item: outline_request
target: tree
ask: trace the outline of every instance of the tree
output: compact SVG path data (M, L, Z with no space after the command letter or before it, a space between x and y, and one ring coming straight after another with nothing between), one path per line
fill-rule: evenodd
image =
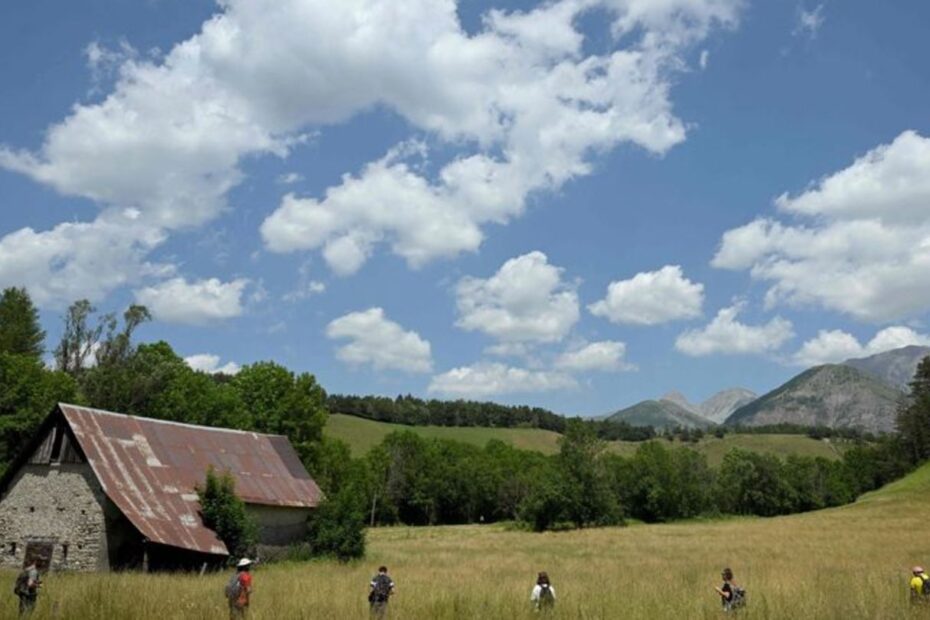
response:
M910 384L911 392L908 398L899 410L896 421L897 428L903 446L909 459L916 465L930 458L930 355L919 363L914 377Z
M248 418L248 428L261 432L282 434L288 437L305 463L311 464L313 444L320 442L327 415L325 407L326 394L313 375L308 373L298 375L273 362L261 362L246 366L232 379L231 384L238 394Z
M251 555L257 540L257 526L253 519L247 514L244 502L236 495L234 478L227 472L217 475L212 466L207 469L204 485L196 487L201 507L201 513L204 525L214 531L227 547L230 559Z
M77 387L73 379L64 373L47 370L39 359L30 355L19 355L0 352L0 464L11 460L58 402L75 402Z
M87 366L87 362L99 340L104 328L102 322L92 328L89 324L89 318L97 310L87 299L74 302L68 309L66 314L64 331L58 346L54 352L57 369L75 377L81 374Z
M25 288L18 288L12 287L4 289L0 298L0 352L25 355L40 358L44 351L45 332L40 328L38 313Z
M616 497L611 491L602 457L605 449L605 443L597 437L592 428L580 420L573 419L568 421L563 437L559 439L560 451L556 459L557 466L563 486L562 495L568 499L567 518L578 526L615 524L620 521L620 507Z
M364 495L351 484L321 503L308 521L308 539L313 555L322 556L331 556L343 561L364 557L366 543L365 536L365 518Z

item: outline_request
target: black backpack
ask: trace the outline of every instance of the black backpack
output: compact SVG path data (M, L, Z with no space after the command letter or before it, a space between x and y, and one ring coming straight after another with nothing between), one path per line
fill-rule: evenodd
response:
M921 575L922 583L921 590L921 594L925 597L930 598L930 577L924 576L926 575Z
M389 598L391 590L391 580L387 575L379 574L374 580L374 586L369 596L369 601L375 603L380 603L387 602Z
M555 600L550 584L540 584L539 604L540 608L550 608L554 606Z
M27 596L29 592L28 584L29 580L29 573L27 570L23 570L17 577L13 591L16 596Z

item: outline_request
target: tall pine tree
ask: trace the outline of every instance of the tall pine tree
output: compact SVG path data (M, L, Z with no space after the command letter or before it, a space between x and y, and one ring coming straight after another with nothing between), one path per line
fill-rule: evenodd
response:
M916 465L930 458L930 355L921 361L913 379L910 384L911 393L909 398L899 411L897 418L897 427L901 441L907 451L907 455Z
M28 293L25 288L10 287L3 290L0 296L0 352L31 356L39 359L44 351L45 332L40 328L38 313Z

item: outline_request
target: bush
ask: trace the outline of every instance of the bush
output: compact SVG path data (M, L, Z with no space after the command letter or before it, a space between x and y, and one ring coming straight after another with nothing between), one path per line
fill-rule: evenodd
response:
M364 557L366 543L365 532L365 514L360 495L350 486L320 504L308 522L308 540L314 556L328 556L335 557L342 561Z
M204 525L214 531L227 547L230 561L238 557L253 555L257 537L257 524L248 516L244 502L235 494L235 481L228 471L218 476L212 466L207 469L205 485L196 487L201 506L201 513Z

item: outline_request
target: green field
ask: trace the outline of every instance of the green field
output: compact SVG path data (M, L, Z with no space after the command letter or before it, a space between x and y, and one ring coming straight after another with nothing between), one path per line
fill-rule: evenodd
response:
M365 587L375 566L387 563L398 586L391 618L409 620L508 620L534 617L527 600L536 570L548 570L559 597L555 617L577 619L709 619L722 617L713 587L723 566L732 566L738 583L748 589L748 606L737 617L749 619L893 619L930 617L930 606L912 607L905 592L910 566L930 560L930 539L925 534L930 498L930 468L929 464L907 478L844 507L770 519L751 518L536 534L509 530L502 525L417 528L401 527L371 530L369 555L364 562L344 565L329 561L260 567L255 572L252 620L366 618ZM33 619L119 620L203 619L225 617L222 589L226 575L151 575L129 574L50 574ZM14 618L15 599L9 594L0 599L0 617ZM2 576L11 587L14 574L6 571Z
M482 447L490 440L497 439L521 449L534 450L549 454L558 452L557 441L560 435L552 431L530 428L494 428L472 427L416 426L385 423L342 414L330 414L324 432L327 436L345 441L351 448L354 456L360 456L381 442L385 436L394 431L411 431L424 437L456 440Z
M558 451L558 433L539 429L424 426L409 426L379 422L342 414L334 414L329 416L324 432L327 436L345 441L351 448L354 456L360 456L382 441L385 436L391 432L401 430L411 431L422 436L455 440L483 447L490 439L496 439L522 449L534 450L547 454L553 454ZM771 453L782 457L792 454L811 456L821 456L832 459L838 457L838 444L815 440L802 435L760 435L730 434L721 439L712 436L706 437L696 444L676 442L670 444L665 440L661 440L665 445L686 446L704 453L712 466L718 466L728 449L737 447L758 452ZM624 455L631 455L640 444L632 442L610 442L610 449Z

